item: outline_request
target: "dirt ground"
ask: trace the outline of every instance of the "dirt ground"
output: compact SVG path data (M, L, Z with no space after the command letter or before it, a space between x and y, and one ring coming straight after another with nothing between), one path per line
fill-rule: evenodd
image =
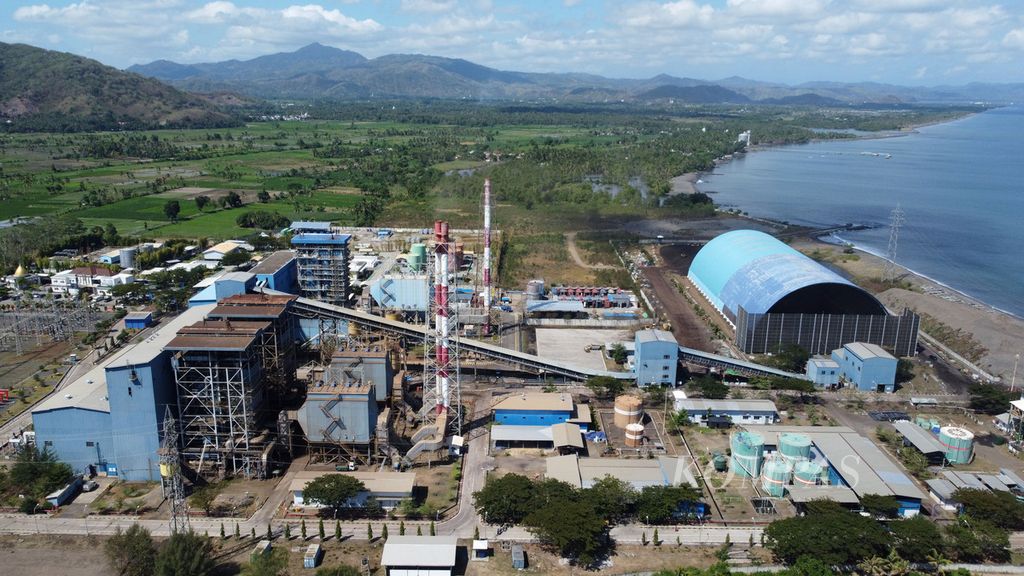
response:
M907 272L901 279L913 285L913 291L897 288L887 290L878 296L889 307L897 310L907 307L933 316L950 326L968 331L989 351L978 364L982 368L1008 382L1013 368L1014 356L1024 349L1024 321L997 311L952 290L938 285L927 279ZM878 278L884 268L884 260L870 254L857 251L858 259L833 262L833 264L854 278ZM806 253L814 250L839 252L838 247L806 238L792 241L793 247Z
M667 277L675 268L657 266L642 268L644 277L657 298L657 311L670 322L672 331L679 343L690 348L706 351L715 351L715 347L712 342L713 338L705 322L698 317L691 304L678 291Z
M706 568L715 563L714 549L710 548L676 547L669 534L659 536L665 542L659 547L652 546L618 546L615 553L609 560L609 564L596 571L588 572L566 565L557 558L534 545L524 545L528 568L523 571L514 570L511 564L511 552L502 550L500 546L494 547L492 556L486 561L470 561L465 572L467 576L497 576L531 574L539 574L556 576L576 574L595 574L608 575L655 571L669 568L692 567Z
M594 345L603 346L607 343L612 343L632 340L632 332L623 330L601 329L541 328L537 328L535 332L538 355L544 358L569 362L582 366L602 370L610 369L606 366L603 350L584 351L587 345Z
M0 570L6 576L49 576L61 574L73 574L77 576L106 576L110 573L103 552L102 543L105 539L97 538L62 536L5 536L0 538Z

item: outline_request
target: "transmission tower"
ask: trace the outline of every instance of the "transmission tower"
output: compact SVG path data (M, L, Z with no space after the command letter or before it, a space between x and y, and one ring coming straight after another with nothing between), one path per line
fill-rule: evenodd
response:
M180 465L181 460L178 448L178 433L175 421L168 406L166 410L163 426L163 443L159 452L160 462L161 481L165 498L170 502L170 509L171 513L170 524L171 533L190 531L189 518Z
M886 263L883 273L883 281L890 282L895 280L897 275L897 268L896 263L899 232L902 225L905 221L903 211L898 203L896 207L891 213L890 220L890 236L887 250Z

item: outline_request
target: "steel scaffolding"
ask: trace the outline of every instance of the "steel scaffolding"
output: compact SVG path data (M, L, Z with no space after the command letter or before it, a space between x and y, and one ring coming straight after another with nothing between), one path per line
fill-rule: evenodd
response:
M423 404L420 413L426 424L444 422L453 425L457 433L461 433L461 399L459 357L458 310L453 301L456 292L457 270L454 257L455 247L449 235L447 222L437 221L434 228L435 234L431 268L434 272L430 319L434 321L426 327L424 342L424 371ZM447 431L438 430L442 435Z
M298 284L303 296L330 303L342 305L346 304L350 290L349 279L349 236L341 234L300 234L292 237L292 244L296 251L296 260L298 275Z

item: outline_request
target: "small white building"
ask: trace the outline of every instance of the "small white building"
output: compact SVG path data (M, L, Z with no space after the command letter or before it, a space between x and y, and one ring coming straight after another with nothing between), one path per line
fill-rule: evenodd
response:
M703 426L737 424L747 425L749 424L764 425L776 423L779 418L778 411L774 403L770 400L748 399L718 400L683 398L677 398L673 401L676 412L685 411L691 422Z
M387 576L450 576L453 572L456 564L457 540L456 536L390 536L385 543L381 562Z
M365 507L372 497L383 509L388 510L398 507L404 501L412 498L415 481L415 474L407 472L324 472L305 471L297 473L289 486L293 496L293 504L296 507L313 508L322 507L318 504L306 502L303 496L303 491L308 483L322 476L330 474L343 474L354 478L362 482L367 489L346 503L348 507L357 508Z
M51 291L60 294L75 294L81 290L94 290L101 293L108 293L115 286L133 283L135 279L132 274L125 272L115 273L105 267L89 266L60 271L51 277Z

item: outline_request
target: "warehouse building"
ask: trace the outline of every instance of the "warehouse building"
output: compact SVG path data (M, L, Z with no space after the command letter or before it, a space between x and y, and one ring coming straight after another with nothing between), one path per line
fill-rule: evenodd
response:
M878 345L864 342L846 343L842 348L832 351L832 358L839 366L841 377L862 391L890 393L894 391L898 360Z
M166 406L175 404L175 383L169 353L164 349L176 336L178 330L200 321L212 306L189 309L163 326L147 339L115 353L84 375L44 401L31 412L38 445L50 449L77 472L92 470L127 481L156 481L159 477L157 452Z
M381 562L387 576L450 576L454 571L456 564L457 540L456 536L389 536L385 543Z
M129 312L124 318L125 329L134 330L141 330L146 328L153 323L153 313L150 311Z
M210 305L235 295L245 294L253 289L256 284L256 275L246 272L227 272L215 277L205 278L193 287L200 288L199 292L190 298L188 303L189 307Z
M760 424L764 425L776 423L779 418L778 410L773 402L769 400L749 399L719 400L683 398L676 397L674 401L674 407L677 412L685 411L690 421L701 426L710 426L715 427L724 423L733 424Z
M384 510L391 510L398 507L404 502L412 499L415 483L415 473L407 472L343 472L345 476L351 477L363 483L365 489L345 505L354 508L364 508L373 498ZM312 508L320 507L317 503L307 502L303 496L303 491L308 483L325 475L340 473L334 472L301 471L296 473L290 485L290 490L293 496L293 507Z
M535 426L546 426L568 421L573 417L574 405L571 395L564 393L524 393L510 396L501 401L494 406L494 421L499 424L506 425Z
M589 488L607 475L627 483L635 489L640 490L647 486L676 486L685 485L700 487L690 469L691 464L682 458L662 456L650 459L596 458L583 458L576 455L551 456L545 460L547 478L562 481L579 488Z
M891 350L897 355L908 356L915 353L919 318L909 311L895 317L871 294L769 235L754 230L737 230L720 235L709 242L696 254L688 271L689 281L735 329L735 343L746 353L770 353L782 344L797 344L812 354L827 354L848 342L870 342Z
M650 329L637 331L634 338L635 350L634 362L637 386L641 387L652 386L675 386L677 382L677 372L679 349L679 345L672 333L663 330Z
M490 434L494 449L521 448L554 449L563 454L584 452L585 448L582 431L578 425L565 422L548 426L510 425L492 426Z

